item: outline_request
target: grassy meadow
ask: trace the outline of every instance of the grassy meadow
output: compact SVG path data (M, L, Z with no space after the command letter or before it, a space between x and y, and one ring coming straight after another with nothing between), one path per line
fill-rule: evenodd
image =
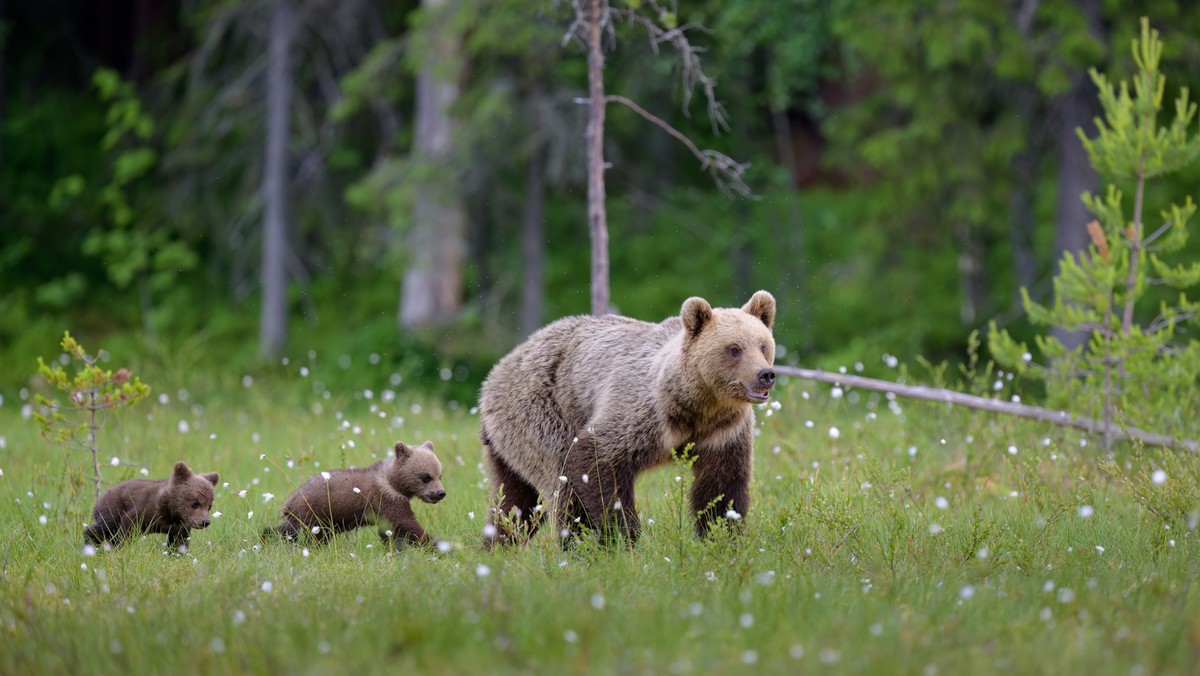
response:
M324 389L321 370L293 364L256 377L189 370L140 373L154 392L104 429L106 485L140 475L136 466L107 464L113 454L163 479L178 458L200 471L221 471L212 528L194 532L187 555L164 552L165 536L149 535L113 551L85 554L81 534L93 502L88 456L44 443L19 391L4 391L0 411L0 673L382 673L407 668L422 673L613 673L839 672L924 674L1007 673L1192 673L1200 659L1200 549L1197 544L1200 468L1197 458L1127 447L1106 462L1097 441L1046 425L791 380L759 411L752 509L741 537L723 533L706 542L694 539L686 506L687 471L678 465L647 474L637 486L644 538L633 548L600 548L584 540L564 551L547 528L529 546L486 552L479 546L488 494L471 403L416 398L386 373L341 392ZM452 545L448 551L384 550L371 528L340 537L321 549L258 540L290 491L315 471L374 461L396 440L433 441L445 467L446 501L414 507L424 527Z

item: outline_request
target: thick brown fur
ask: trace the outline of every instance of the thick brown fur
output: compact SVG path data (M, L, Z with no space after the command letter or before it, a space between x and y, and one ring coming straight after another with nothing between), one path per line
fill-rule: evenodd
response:
M194 473L182 460L175 464L171 478L161 480L135 479L122 482L101 494L93 510L93 522L84 532L85 542L96 546L106 542L117 545L134 530L168 534L168 546L181 549L186 548L191 529L209 527L215 486L219 480L219 474L215 472L204 474Z
M539 496L556 515L558 529L568 534L583 525L607 534L614 523L631 542L641 530L633 491L635 478L644 471L671 461L672 453L694 443L691 504L696 514L696 533L706 535L715 519L745 515L749 508L754 416L752 405L765 401L775 380L773 326L776 304L772 294L759 290L741 309L714 309L703 298L691 297L683 304L680 315L655 324L618 316L579 316L560 319L537 332L497 363L484 383L480 397L481 437L492 478L494 509L488 517L497 539L507 542L537 530Z
M447 495L441 482L442 466L434 452L430 440L415 448L397 440L391 457L364 468L341 469L317 474L312 477L287 499L282 511L283 523L267 530L263 534L274 532L293 542L306 533L322 544L335 534L378 523L380 536L386 544L407 543L428 544L433 541L418 522L409 502L415 497L429 503L437 503Z

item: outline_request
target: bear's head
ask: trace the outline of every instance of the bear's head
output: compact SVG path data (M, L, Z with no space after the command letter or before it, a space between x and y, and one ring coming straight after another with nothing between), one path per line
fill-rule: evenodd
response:
M757 291L742 308L712 308L704 298L692 297L684 302L680 313L684 329L683 350L690 368L694 369L705 386L719 399L753 403L767 402L776 377L773 365L775 350L772 329L776 311L775 297L765 291Z
M219 480L219 473L214 472L205 474L194 473L185 462L180 461L175 464L172 475L168 482L165 497L171 512L176 515L185 527L191 529L208 527L211 522L209 513L213 503L215 486Z
M406 498L418 498L429 503L440 502L446 494L441 482L442 466L434 452L432 441L427 441L419 446L410 446L398 440L394 447L394 460L387 469L387 482Z

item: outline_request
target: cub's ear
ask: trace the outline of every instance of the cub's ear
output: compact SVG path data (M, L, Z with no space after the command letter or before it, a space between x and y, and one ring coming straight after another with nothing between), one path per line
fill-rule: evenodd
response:
M434 450L434 446L431 440L428 440L421 445L421 446L432 452Z
M772 294L763 290L756 292L746 304L742 308L743 311L760 319L768 329L772 329L776 311L776 301Z
M186 463L183 461L178 461L174 466L172 477L174 480L181 481L185 481L191 477L193 473Z
M397 441L394 447L394 454L397 459L405 459L411 456L413 449L403 442L401 441Z
M705 299L698 297L690 297L683 304L681 310L681 317L688 337L693 338L699 335L713 318L713 311L711 306Z
M218 483L220 479L220 476L218 472L212 472L201 475L215 487Z

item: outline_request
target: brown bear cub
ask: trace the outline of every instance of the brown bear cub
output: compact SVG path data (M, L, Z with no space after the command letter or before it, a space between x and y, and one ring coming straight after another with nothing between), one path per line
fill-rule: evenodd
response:
M415 448L397 440L392 457L363 468L344 469L318 473L312 477L288 498L282 510L283 524L264 530L264 536L274 532L291 541L296 541L299 534L309 533L320 543L326 542L333 534L372 524L379 525L379 534L385 544L408 543L431 544L432 540L417 521L409 501L416 497L430 504L440 502L446 494L441 482L442 465L434 452L430 440Z
M173 548L186 549L191 528L207 528L211 523L209 514L214 498L214 489L219 479L219 473L198 474L193 472L182 460L175 464L172 477L162 480L135 479L122 482L101 494L93 511L93 522L84 532L85 542L92 545L107 543L117 545L134 530L168 535L168 545Z
M712 308L706 300L695 296L684 301L680 315L655 324L613 315L567 317L542 328L497 363L483 384L480 398L481 438L492 481L495 508L489 516L486 544L511 541L538 528L539 496L554 513L563 538L585 525L610 537L617 526L632 543L641 530L634 497L634 479L644 471L670 462L673 454L692 444L694 480L690 498L697 533L704 536L717 519L740 520L748 511L755 418L752 406L766 402L775 383L773 325L777 307L772 294L759 290L742 308Z

